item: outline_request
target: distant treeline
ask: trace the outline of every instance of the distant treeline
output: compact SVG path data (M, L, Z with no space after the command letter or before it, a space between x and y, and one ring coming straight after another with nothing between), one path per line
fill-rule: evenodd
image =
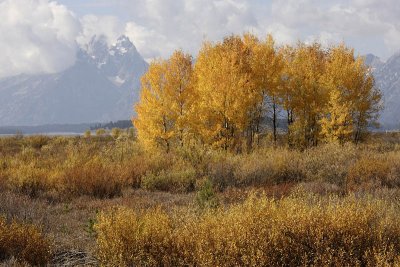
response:
M100 123L93 125L95 126L90 127L90 130L96 130L101 128L106 129L111 129L116 128L125 129L132 128L133 126L131 120L120 120L120 121L105 123L104 124Z
M0 126L0 134L35 134L56 133L82 133L86 130L92 127L95 124L85 123L80 124L58 124L31 126Z

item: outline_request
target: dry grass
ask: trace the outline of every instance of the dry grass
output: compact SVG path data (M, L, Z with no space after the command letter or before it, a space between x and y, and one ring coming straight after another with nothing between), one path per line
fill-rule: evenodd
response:
M285 147L263 147L249 154L235 154L208 150L203 147L181 148L168 154L145 152L135 141L128 138L96 137L24 137L0 138L0 216L11 225L13 221L21 225L22 232L29 233L33 222L41 231L42 237L49 241L53 252L49 260L54 265L97 265L96 252L103 264L176 265L224 266L229 265L262 265L269 260L269 265L364 265L391 266L396 263L398 244L398 229L393 223L399 220L400 194L400 137L396 135L374 136L371 142L357 146L324 145L303 151L291 150ZM4 261L5 266L25 264L19 255L10 255ZM108 255L106 251L120 251L119 257ZM101 234L115 236L113 240L101 239ZM121 223L106 225L117 218ZM23 246L25 241L21 239L14 242Z
M142 188L154 191L185 192L194 191L197 182L207 176L217 190L222 191L230 187L263 187L288 183L313 182L336 186L343 192L364 190L370 191L380 187L399 187L400 180L400 146L393 142L369 143L359 146L348 144L343 146L330 144L309 149L302 152L282 147L267 147L259 149L250 154L236 154L214 151L199 147L188 149L182 148L169 154L145 152L136 142L125 138L114 139L110 137L68 138L28 137L30 138L0 138L0 153L2 157L0 161L0 187L26 194L33 198L43 196L55 199L72 198L77 196L86 195L102 198L110 198L121 195L122 190L126 188Z

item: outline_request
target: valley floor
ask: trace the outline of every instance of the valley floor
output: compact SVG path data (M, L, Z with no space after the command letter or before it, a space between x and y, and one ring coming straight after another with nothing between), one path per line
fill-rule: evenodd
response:
M0 266L48 265L53 266L231 266L299 266L400 266L400 147L400 137L395 133L384 135L374 135L368 143L359 146L349 145L342 146L326 145L301 151L266 146L250 154L237 154L212 152L199 148L182 151L175 151L168 155L143 151L134 139L104 137L10 137L0 139Z

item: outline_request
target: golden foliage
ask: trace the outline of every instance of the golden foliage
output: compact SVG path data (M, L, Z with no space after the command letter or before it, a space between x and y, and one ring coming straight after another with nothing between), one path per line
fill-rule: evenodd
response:
M192 104L195 98L192 88L192 60L191 56L180 51L176 51L169 60L161 60L155 61L150 64L148 72L142 77L141 84L142 89L141 94L141 101L136 106L137 117L132 120L138 132L138 139L148 148L159 147L168 152L173 144L178 144L183 145L187 137L190 123L189 116L189 112L192 108Z
M107 164L97 157L95 157L87 162L79 161L70 165L72 166L66 166L62 177L59 182L60 182L61 190L66 191L67 194L76 196L83 195L88 195L100 198L108 198L120 195L125 182L121 178L118 174L118 170L115 165Z
M13 257L22 262L27 263L33 266L43 266L48 263L49 263L51 255L49 242L35 226L13 222L11 224L7 224L4 218L0 217L0 260L8 259Z
M358 147L352 144L326 144L300 151L281 147L266 147L258 149L249 154L237 154L233 152L215 151L202 146L183 147L168 154L164 152L146 152L134 141L119 138L115 140L111 138L59 138L53 137L39 150L21 147L19 152L2 157L0 161L0 188L25 194L34 197L47 196L65 198L86 195L102 198L109 198L121 195L124 189L129 187L175 192L193 192L198 181L208 177L215 189L222 190L228 187L269 186L285 183L308 182L321 182L336 186L343 192L364 190L368 191L383 187L391 188L400 186L400 154L398 145L387 143L370 145L366 144ZM11 141L10 146L16 146ZM26 142L22 138L19 142Z
M348 266L370 266L399 264L400 239L399 212L396 206L377 199L357 199L353 197L320 199L314 196L300 194L277 201L261 198L250 197L245 203L232 206L228 209L206 212L200 215L193 213L177 212L170 215L158 209L139 214L123 208L100 214L96 228L98 232L98 253L102 265L191 266Z
M100 214L98 218L99 223L94 227L98 234L97 239L97 245L99 250L98 257L100 261L105 266L113 265L114 266L134 266L138 265L157 266L175 266L171 260L171 239L172 227L170 218L163 212L159 210L155 210L144 214L138 214L128 209L121 208L113 211L107 214Z
M374 155L368 154L363 156L352 165L349 170L346 181L347 186L347 190L353 191L360 190L375 190L384 187L391 188L400 186L400 164L399 157L397 154L389 153L385 155Z
M253 108L260 101L262 96L255 89L254 77L252 72L251 51L250 47L238 36L231 36L226 38L220 43L214 45L207 43L204 44L198 56L196 63L194 72L196 84L195 89L197 93L198 97L195 108L196 127L195 131L203 142L217 148L222 148L226 150L231 147L236 147L240 142L242 133L249 125L249 114Z
M139 117L133 120L138 130L139 139L147 148L162 147L166 152L175 147L198 142L214 148L240 152L245 149L252 150L255 144L260 145L260 139L268 133L271 127L274 145L278 140L278 115L283 109L287 117L288 135L288 145L303 148L319 145L321 138L328 142L344 143L352 140L357 143L365 137L368 125L376 124L381 106L381 94L375 86L373 77L361 57L356 57L353 50L341 44L325 50L319 42L308 45L301 43L294 47L286 46L277 48L272 35L261 41L253 35L246 33L242 36L232 35L217 43L204 42L193 68L191 57L180 51L175 52L170 59L154 61L142 80L141 102L135 107ZM267 126L267 121L272 121L272 127Z

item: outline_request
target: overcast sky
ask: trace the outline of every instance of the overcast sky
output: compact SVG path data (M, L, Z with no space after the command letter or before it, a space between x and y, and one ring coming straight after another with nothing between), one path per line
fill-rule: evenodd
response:
M24 73L44 73L61 71L74 63L77 46L86 42L95 34L105 34L108 38L111 45L119 35L126 34L136 46L141 54L148 60L157 57L167 57L178 47L195 55L203 40L219 40L225 35L249 31L262 37L271 32L279 44L294 43L298 40L309 42L316 40L328 45L343 41L356 49L356 53L363 54L372 53L384 59L400 50L400 6L398 0L232 0L60 0L56 1L42 0L0 0L0 77Z

